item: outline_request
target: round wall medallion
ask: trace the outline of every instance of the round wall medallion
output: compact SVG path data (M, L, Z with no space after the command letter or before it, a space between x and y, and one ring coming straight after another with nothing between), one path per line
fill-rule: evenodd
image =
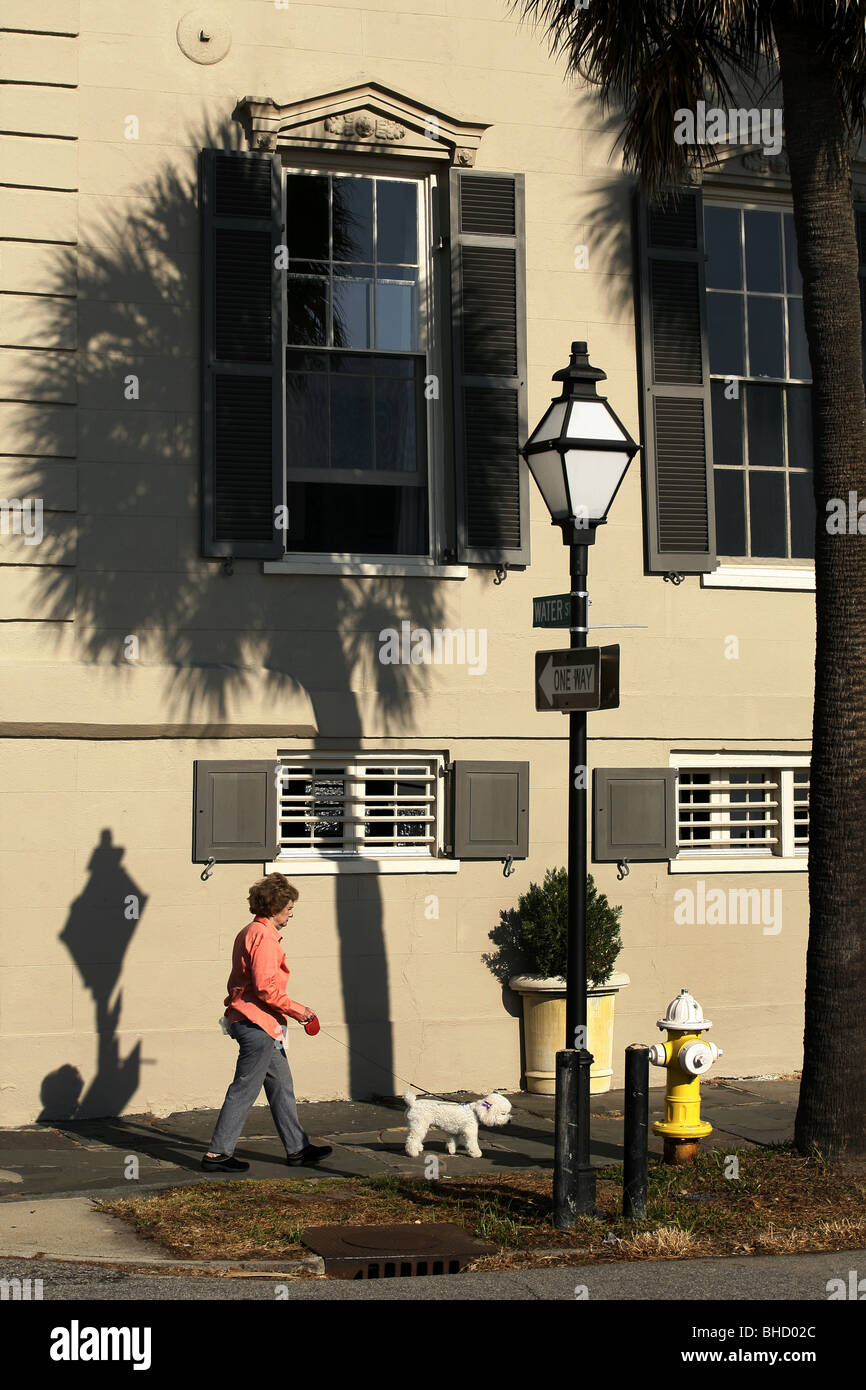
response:
M225 57L231 46L231 31L225 16L213 8L203 7L186 13L179 21L177 27L177 42L183 53L194 62L207 65L217 63Z

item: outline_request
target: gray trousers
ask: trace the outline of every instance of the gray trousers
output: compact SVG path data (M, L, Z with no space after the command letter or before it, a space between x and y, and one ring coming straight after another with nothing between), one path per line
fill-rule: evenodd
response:
M230 1034L240 1047L234 1080L229 1087L212 1137L210 1151L232 1156L240 1138L247 1116L263 1085L276 1128L288 1155L302 1149L310 1142L298 1119L291 1074L282 1039L276 1041L257 1025L245 1020L231 1024Z

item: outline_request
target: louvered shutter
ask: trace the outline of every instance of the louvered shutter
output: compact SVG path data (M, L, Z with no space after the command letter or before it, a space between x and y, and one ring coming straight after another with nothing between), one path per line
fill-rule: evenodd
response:
M523 176L453 170L451 174L452 335L458 540L458 559L468 563L526 565L529 561L529 492L527 468L518 451L527 436L525 247Z
M202 151L200 193L201 223L203 534L203 554L211 556L278 558L283 554L282 531L275 529L276 509L284 502L282 292L283 273L277 268L275 250L281 239L281 187L279 162L269 156L207 150Z
M651 572L705 572L716 568L710 383L706 323L705 271L702 199L698 190L682 190L655 204L639 195L641 282L641 351L645 497L648 567Z
M866 207L859 205L854 208L858 247L859 271L859 283L861 318L861 348L864 384L866 384Z

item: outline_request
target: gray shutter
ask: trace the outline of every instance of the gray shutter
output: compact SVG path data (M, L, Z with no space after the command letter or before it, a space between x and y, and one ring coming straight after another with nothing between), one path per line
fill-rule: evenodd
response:
M857 235L859 267L859 284L861 319L861 350L863 365L863 377L866 384L866 206L860 205L855 205L855 222Z
M527 469L519 451L528 434L527 410L524 176L452 170L450 188L452 267L452 335L458 558L466 563L525 565L529 563L529 490Z
M276 857L278 844L277 778L279 764L273 761L195 761L194 819L194 862L204 862L211 857L218 862L270 862Z
M593 862L632 860L657 861L674 858L677 852L676 769L595 769L593 777Z
M454 761L451 769L452 791L453 856L460 859L475 860L514 858L524 859L528 856L529 762L468 761Z
M283 273L275 267L275 249L282 237L280 162L270 156L204 149L201 158L200 206L201 217L203 549L206 556L278 558L283 554L282 532L275 529L275 509L284 502L282 291Z
M656 204L638 195L640 260L641 346L644 488L647 530L647 561L650 572L707 572L716 567L710 383L706 323L705 265L702 199L699 190L683 190Z

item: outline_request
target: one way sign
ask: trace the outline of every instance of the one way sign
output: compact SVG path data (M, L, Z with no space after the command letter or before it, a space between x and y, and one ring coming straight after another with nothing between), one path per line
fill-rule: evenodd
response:
M620 649L618 643L604 647L536 652L536 709L542 711L583 711L619 707L619 667Z

